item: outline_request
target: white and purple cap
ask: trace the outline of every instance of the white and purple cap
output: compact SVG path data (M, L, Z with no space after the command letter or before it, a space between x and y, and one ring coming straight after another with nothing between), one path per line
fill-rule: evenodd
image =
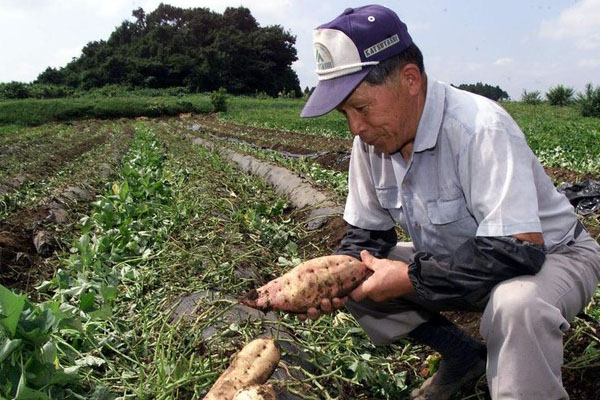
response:
M330 112L344 100L360 83L371 70L378 63L405 50L412 42L406 26L393 11L385 7L377 5L368 5L357 8L349 8L333 20L316 28L313 32L313 41L314 53L317 66L316 72L319 80L317 86L302 110L301 117L316 117Z

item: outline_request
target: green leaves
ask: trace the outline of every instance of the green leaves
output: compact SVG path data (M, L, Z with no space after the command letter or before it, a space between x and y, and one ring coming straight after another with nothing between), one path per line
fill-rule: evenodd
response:
M14 338L19 320L25 304L26 298L25 296L15 294L2 285L0 285L0 327L3 328L10 338Z
M8 338L4 338L3 341L0 341L0 363L1 363L8 358L13 351L14 351L21 345L22 341L21 339L16 339L12 340Z

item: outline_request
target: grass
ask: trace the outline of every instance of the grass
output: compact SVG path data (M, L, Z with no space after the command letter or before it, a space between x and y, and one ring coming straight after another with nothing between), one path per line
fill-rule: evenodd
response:
M322 136L346 139L350 138L345 118L339 113L333 112L319 118L300 118L299 115L305 100L297 99L261 99L246 97L234 97L229 99L228 112L219 114L221 118L244 125L255 126L265 128L287 130Z
M504 102L502 104L516 121L526 135L528 143L542 164L548 166L564 168L578 172L600 175L600 119L591 117L582 117L576 107L566 107L550 106L546 104L534 105L529 105L518 102Z
M253 338L272 328L288 332L282 339L305 352L308 366L304 369L292 364L286 367L305 376L282 384L305 399L336 398L393 398L406 393L414 355L373 346L347 313L338 313L315 322L300 322L291 316L284 316L280 322L242 320L232 321L227 313L256 282L234 273L240 265L256 270L262 282L277 276L291 267L288 260L312 257L321 251L310 244L303 248L295 244L308 234L295 222L285 201L263 180L239 172L214 152L192 145L166 125L138 124L138 130L156 132L162 144L150 147L157 150L146 157L133 152L127 157L120 175L94 203L92 215L81 220L81 232L74 237L71 251L59 259L55 278L41 287L75 319L81 318L79 330L65 331L61 325L38 348L52 350L53 366L46 366L45 372L55 374L76 364L80 367L77 384L71 375L68 389L57 383L39 387L41 369L28 369L28 388L54 398L77 394L94 397L109 393L124 398L200 398L229 364L232 354ZM216 293L199 303L191 320L170 321L170 314L179 299L189 293L200 291ZM16 349L2 368L14 368L19 355L36 358L35 343L26 342L28 347ZM133 151L140 147L139 139L132 147ZM28 307L47 307L42 303Z
M63 121L76 119L97 118L103 119L124 117L131 118L142 116L151 117L174 115L191 112L202 113L211 112L212 108L209 97L204 95L188 95L190 96L174 97L169 96L159 97L142 97L138 96L126 97L94 98L59 99L32 99L0 101L0 125L36 126L51 121Z

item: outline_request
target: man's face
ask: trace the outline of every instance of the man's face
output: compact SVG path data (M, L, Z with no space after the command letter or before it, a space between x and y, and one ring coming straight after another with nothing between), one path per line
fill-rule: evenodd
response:
M363 142L374 146L376 150L386 153L395 153L414 141L420 115L420 111L417 106L417 97L413 95L414 91L403 82L403 78L399 73L397 77L392 77L385 83L381 85L373 85L363 81L346 100L339 105L336 109L346 116L351 133L360 137Z

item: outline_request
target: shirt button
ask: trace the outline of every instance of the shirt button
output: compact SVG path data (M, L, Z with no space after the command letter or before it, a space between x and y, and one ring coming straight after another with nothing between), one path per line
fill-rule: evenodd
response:
M410 186L411 183L409 179L405 179L407 180L404 180L403 185L406 186Z
M421 225L418 223L414 223L415 230L416 229L418 230L421 229Z

